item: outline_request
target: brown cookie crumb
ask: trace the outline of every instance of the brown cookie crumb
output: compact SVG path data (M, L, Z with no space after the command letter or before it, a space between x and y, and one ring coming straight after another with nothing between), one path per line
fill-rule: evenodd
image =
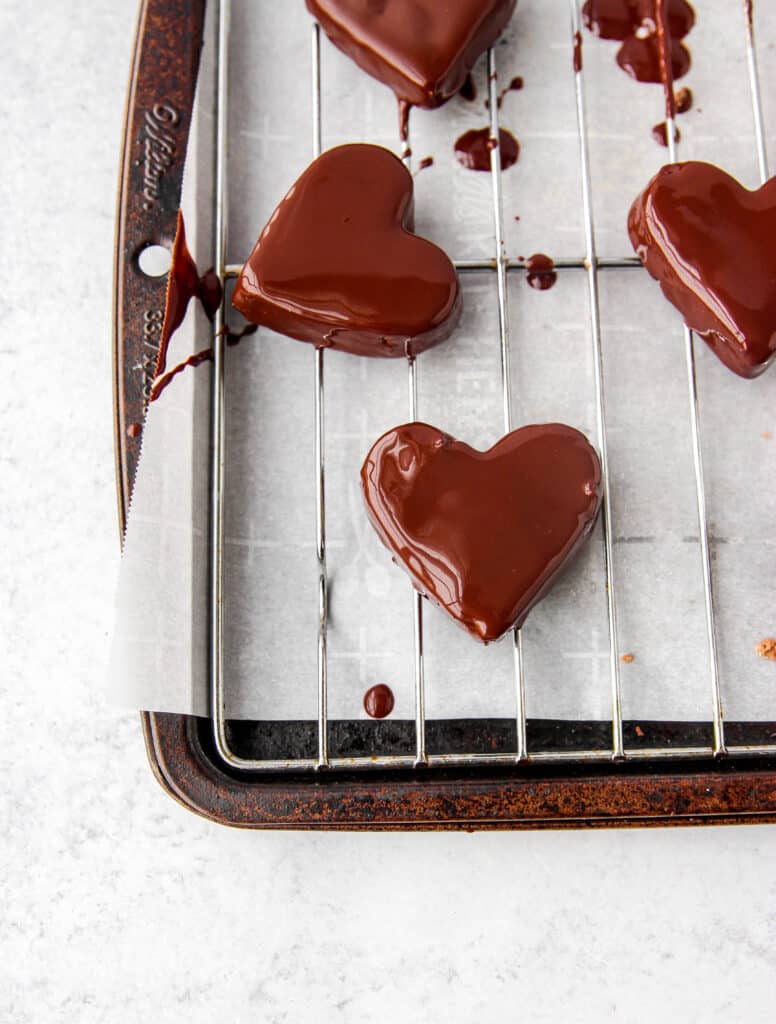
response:
M676 91L675 98L676 111L680 114L686 113L691 108L693 101L693 95L691 89L685 86Z
M631 663L635 660L635 656L630 653L626 653L621 656L621 661L625 663Z
M768 660L776 661L776 639L772 638L766 638L755 647L755 651L759 656Z

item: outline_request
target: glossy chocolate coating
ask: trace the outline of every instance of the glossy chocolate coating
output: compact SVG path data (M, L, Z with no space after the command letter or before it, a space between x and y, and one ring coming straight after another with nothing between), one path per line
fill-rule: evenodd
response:
M275 210L241 272L232 302L248 321L261 324L286 335L321 346L369 356L392 357L413 356L448 338L458 319L462 301L454 265L439 247L411 233L413 178L395 155L380 147L360 144L337 147L321 155L301 176Z
M583 19L586 26L601 38L621 41L634 34L646 22L655 20L655 12L656 0L586 0L583 6ZM672 37L680 39L685 37L691 30L695 22L695 15L692 6L685 0L667 0L667 13L669 29Z
M601 473L598 457L586 438L573 428L559 424L528 426L510 433L485 453L478 451L425 423L410 423L387 432L371 448L361 470L362 488L370 520L383 542L409 574L418 590L446 611L480 642L494 641L522 621L593 526L600 505Z
M506 129L499 129L499 146L495 146L495 137L491 135L489 126L479 129L470 129L457 139L454 146L455 155L459 163L467 169L488 173L491 169L491 151L498 147L501 169L505 170L514 165L519 157L520 148L517 139Z
M479 55L492 45L509 21L515 8L516 0L455 0L451 4L433 0L306 0L307 8L318 21L332 42L370 75L392 88L399 99L418 106L430 108L438 107L460 90Z
M651 134L656 143L665 148L668 148L669 138L668 123L665 121L657 123L653 126ZM674 124L674 139L676 143L681 142L681 130Z
M171 266L168 275L164 316L155 372L156 377L166 370L166 359L171 339L184 320L190 301L195 298L199 299L208 318L212 321L221 303L222 297L221 281L212 269L201 276L188 248L183 214L178 211L176 233L173 245Z
M689 87L685 86L676 91L675 97L675 109L677 114L683 114L689 111L692 106L694 97L692 91Z
M390 687L385 684L376 684L368 689L364 695L363 702L364 709L369 717L376 719L382 719L388 716L394 708L394 695Z
M729 368L742 377L755 377L768 366L776 346L776 178L754 192L748 190L720 168L703 162L687 162L663 167L633 204L627 221L631 242L653 278L659 282L665 296L680 311L687 325L698 333Z
M555 285L557 278L557 274L553 260L548 255L537 253L529 257L525 263L527 279L527 283L536 290L547 290Z
M603 39L616 40L622 43L617 55L617 63L632 77L641 82L660 83L662 79L655 24L656 19L655 0L587 0L582 9L585 26ZM674 79L682 77L690 68L690 54L680 41L692 30L695 19L694 10L686 0L667 0L667 16L671 39L671 65Z

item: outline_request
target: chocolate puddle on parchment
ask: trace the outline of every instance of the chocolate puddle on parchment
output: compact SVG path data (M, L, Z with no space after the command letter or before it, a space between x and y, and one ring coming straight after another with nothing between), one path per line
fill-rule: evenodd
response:
M519 158L520 148L519 142L509 130L503 127L499 129L499 142L492 136L490 126L477 129L470 129L457 138L454 144L454 152L459 164L468 169L487 173L491 168L491 151L499 146L501 170L505 170L514 165ZM521 91L524 86L523 76L515 75L510 80L506 87L499 91L497 97L497 108L501 108L504 100L510 93ZM461 93L465 99L470 100L476 98L476 89L470 74L466 84L467 91ZM490 109L490 98L485 100L485 108Z
M491 150L499 149L501 169L506 170L517 162L520 150L518 140L505 128L500 129L498 142L491 136L489 126L479 129L471 129L459 137L455 143L455 155L460 164L470 170L488 172L491 168Z
M544 291L553 287L557 279L557 274L553 260L548 256L542 253L536 253L529 257L525 262L527 282L533 289Z
M691 67L690 53L682 41L689 33L695 23L695 10L686 0L586 0L582 12L584 24L589 30L603 39L619 41L621 45L617 53L617 64L638 82L663 84L666 101L666 121L654 125L651 134L659 145L667 147L669 130L667 122L675 117L677 113L686 113L691 107L693 100L691 89L684 87L674 95L673 86L674 80L683 77ZM679 130L675 126L674 139L678 142L680 138Z
M524 79L519 75L512 78L506 88L502 89L497 96L497 106L500 110L504 101L509 93L520 91L524 88ZM490 100L486 99L484 104L486 109L490 109Z
M657 25L656 0L586 0L582 10L583 21L587 29L601 38L621 42L616 57L619 66L637 81L660 84L662 80ZM677 79L687 74L691 64L690 52L682 42L695 24L695 13L691 5L684 0L667 0L666 11L671 39L671 58L672 78Z
M376 719L382 719L388 716L394 708L395 701L393 692L389 686L385 684L376 684L368 689L364 695L363 702L364 709L369 717Z

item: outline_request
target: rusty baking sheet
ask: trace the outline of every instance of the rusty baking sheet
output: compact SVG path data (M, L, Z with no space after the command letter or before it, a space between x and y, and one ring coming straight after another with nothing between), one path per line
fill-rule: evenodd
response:
M210 719L146 712L141 717L150 763L161 784L185 806L215 821L246 827L342 828L520 828L776 820L776 761L763 755L685 758L671 752L677 748L713 749L714 723L622 722L622 732L629 750L660 751L663 756L632 761L578 762L574 753L607 746L612 722L526 721L528 747L557 755L551 760L474 767L436 765L400 770L253 773L234 770L217 755ZM123 530L139 449L130 424L142 421L148 375L140 371L152 345L156 312L164 306L165 280L148 278L137 269L137 255L147 243L171 244L180 195L179 185L204 23L204 0L145 0L141 9L129 97L118 212L114 351L115 355L116 433L119 518ZM234 722L225 723L233 751L247 759L314 755L318 740L315 722ZM516 723L479 719L428 722L426 739L429 751L501 753L509 757L517 744ZM416 740L414 721L328 722L330 747L341 756L367 758L376 750L413 753ZM729 747L771 747L776 727L771 723L726 723ZM164 138L161 159L157 139Z

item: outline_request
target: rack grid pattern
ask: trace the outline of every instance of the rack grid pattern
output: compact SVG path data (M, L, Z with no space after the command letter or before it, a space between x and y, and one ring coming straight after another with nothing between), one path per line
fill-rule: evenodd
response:
M580 61L574 72L585 252L581 257L555 259L558 271L583 270L587 280L595 383L596 439L602 463L602 523L608 623L608 664L611 695L611 745L602 749L566 750L529 750L526 737L525 680L521 630L514 630L513 640L516 745L512 753L427 753L423 637L423 598L412 588L414 640L415 754L330 757L328 738L327 685L328 588L326 546L325 437L325 349L314 351L315 458L316 470L316 541L318 596L317 668L318 676L317 758L251 759L238 756L229 746L226 724L223 652L224 606L224 483L225 463L224 308L217 310L213 325L214 362L211 417L210 566L209 618L210 630L209 672L214 739L219 755L232 768L251 772L359 768L413 768L421 766L482 766L635 760L641 761L745 755L776 756L776 744L726 745L719 676L709 530L707 519L693 333L684 327L684 345L702 572L709 679L709 723L714 731L712 746L666 746L632 749L624 746L617 626L617 594L614 564L599 296L599 273L611 269L639 269L642 263L635 257L604 259L597 256L593 211L583 68ZM494 254L490 260L455 260L457 272L496 274L504 432L513 430L510 385L507 274L526 270L523 262L507 258L504 245L499 129L498 73L495 47L487 53L490 120ZM226 263L226 214L229 27L230 0L217 3L215 129L214 266L223 283L239 274L240 266ZM768 180L768 165L751 6L741 3L760 182ZM312 156L320 155L322 114L320 27L312 25ZM409 417L418 419L418 362L408 361ZM570 0L570 46L574 46L581 30L580 0ZM665 124L671 163L677 159L673 118ZM410 168L411 154L408 138L400 139L403 163Z

